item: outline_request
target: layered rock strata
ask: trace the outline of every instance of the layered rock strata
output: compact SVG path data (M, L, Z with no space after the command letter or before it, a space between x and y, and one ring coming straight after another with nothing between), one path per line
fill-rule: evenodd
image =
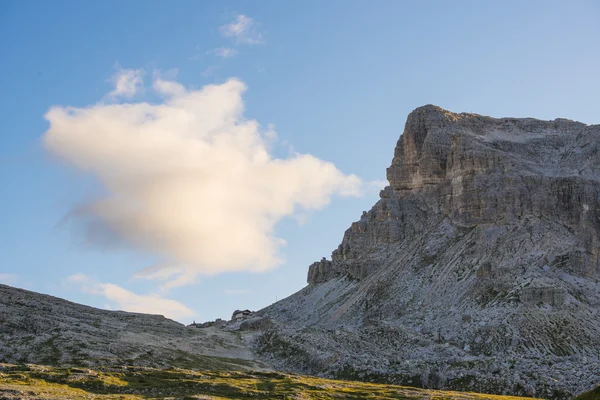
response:
M342 242L329 259L309 266L308 287L262 311L282 327L271 331L257 346L267 358L284 368L334 376L354 376L452 388L565 398L593 386L600 378L600 127L562 119L543 121L530 118L494 118L473 114L457 114L429 105L412 111L397 144L391 166L387 170L388 186L380 192L380 200L345 232ZM298 356L285 358L281 346L293 348Z

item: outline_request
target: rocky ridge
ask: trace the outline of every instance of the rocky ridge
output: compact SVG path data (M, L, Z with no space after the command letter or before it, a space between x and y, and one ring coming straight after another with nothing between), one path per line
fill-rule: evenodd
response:
M600 379L600 125L588 125L564 119L542 121L530 118L494 118L473 114L456 114L431 105L416 109L409 115L386 175L390 184L380 194L380 200L345 232L342 242L329 260L324 259L309 266L308 287L260 312L279 325L263 334L255 346L265 359L284 369L327 376L349 376L434 387L563 398L593 387Z
M30 363L67 366L109 366L122 365L156 367L177 367L244 369L264 369L265 365L256 361L254 355L239 335L212 327L204 329L190 328L162 316L115 311L107 311L74 303L61 299L0 284L0 363Z

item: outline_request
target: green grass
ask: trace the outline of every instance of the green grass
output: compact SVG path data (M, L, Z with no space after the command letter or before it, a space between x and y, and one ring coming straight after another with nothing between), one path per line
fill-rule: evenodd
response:
M95 371L77 368L62 368L32 365L14 365L0 364L0 397L6 396L25 395L41 399L123 399L121 400L170 398L177 399L267 399L396 399L475 400L480 399L501 400L520 399L516 397L420 389L391 385L336 380L271 372L218 370L202 371L175 368L161 369L134 367L106 368Z
M600 386L588 392L586 392L578 396L575 400L600 400Z

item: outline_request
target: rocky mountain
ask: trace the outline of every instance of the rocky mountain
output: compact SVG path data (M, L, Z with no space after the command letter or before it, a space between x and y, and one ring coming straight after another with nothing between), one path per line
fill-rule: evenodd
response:
M589 389L600 382L600 125L589 125L565 119L542 121L530 118L494 118L468 113L456 114L428 104L410 113L386 174L390 185L380 192L380 200L345 232L342 242L329 259L324 259L309 266L307 287L258 313L278 326L263 333L254 345L263 359L284 370L327 376L350 377L440 388L565 398Z
M418 108L409 115L386 175L390 185L380 192L380 200L344 233L343 241L330 257L309 266L307 288L247 317L235 321L201 324L202 328L190 328L160 316L101 310L0 284L0 362L85 366L109 366L178 367L200 369L275 369L327 377L348 378L434 388L564 399L600 384L600 125L591 126L564 119L541 121L529 118L494 118L473 114L456 114L431 105Z
M70 302L65 300L0 284L0 363L31 363L67 366L116 366L123 365L165 367L176 366L180 367L242 369L262 369L265 365L254 360L254 356L238 334L214 328L200 329L190 328L162 316L102 310Z

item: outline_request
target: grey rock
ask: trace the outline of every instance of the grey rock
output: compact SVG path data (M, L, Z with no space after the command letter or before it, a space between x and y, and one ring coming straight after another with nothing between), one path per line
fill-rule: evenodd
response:
M562 288L547 287L545 288L536 288L530 287L523 289L521 296L521 302L527 305L537 305L541 303L548 304L554 306L562 306L565 302L567 292Z
M154 315L102 310L74 303L58 298L0 284L0 362L11 363L30 363L67 366L132 365L158 367L177 367L202 366L267 369L263 363L255 362L255 356L239 335L222 330L215 326L202 328L188 327L159 315ZM243 359L244 363L235 364L235 359ZM232 359L232 364L227 363L226 358Z
M315 262L309 266L307 281L310 284L321 283L329 280L338 275L338 272L334 270L332 262L325 259L320 260L322 261Z
M245 321L240 324L239 330L244 331L263 331L274 327L274 324L269 318L264 317L260 318L253 318Z
M380 200L345 232L341 243L329 259L310 265L307 288L259 312L277 323L276 337L302 355L301 359L266 357L283 369L334 376L350 369L392 381L407 380L424 370L428 381L433 371L444 371L433 381L443 387L493 392L567 398L586 389L600 374L600 199L600 125L588 125L564 119L542 121L530 118L494 118L473 114L456 114L431 105L413 110L397 144L391 165L387 170L388 186L380 192ZM315 365L335 353L336 362L316 371L307 367L309 360ZM268 353L268 342L257 345L258 352Z

